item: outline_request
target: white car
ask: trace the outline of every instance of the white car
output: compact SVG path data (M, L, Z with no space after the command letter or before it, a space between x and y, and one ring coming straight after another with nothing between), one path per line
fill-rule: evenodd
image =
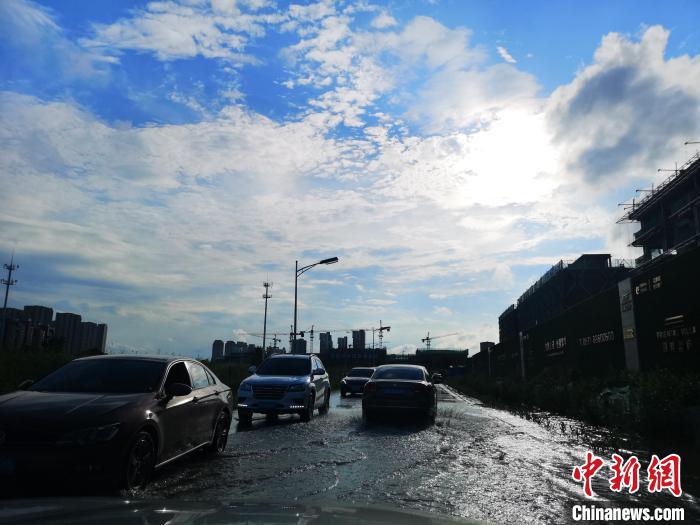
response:
M320 414L326 414L329 409L331 389L328 375L320 359L312 355L274 355L263 361L259 367L251 367L251 376L242 381L239 387L237 407L240 424L251 424L253 413L263 413L274 418L277 414L298 413L303 421L309 421L313 416L314 410L318 409Z

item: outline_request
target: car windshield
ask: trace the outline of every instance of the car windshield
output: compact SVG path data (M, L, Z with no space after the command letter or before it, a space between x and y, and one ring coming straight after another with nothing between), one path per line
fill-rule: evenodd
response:
M31 390L46 392L83 392L106 393L142 393L155 392L158 388L166 366L164 362L141 360L117 359L92 359L83 361L73 361L32 385Z
M371 377L374 372L374 370L370 368L354 368L346 375L349 377L354 377L367 378Z
M387 368L380 368L373 374L372 379L386 379L409 380L423 380L424 376L422 370L418 368L400 367L389 367Z
M309 359L290 358L273 358L265 361L260 365L256 371L256 375L298 376L307 375L310 373L311 368Z

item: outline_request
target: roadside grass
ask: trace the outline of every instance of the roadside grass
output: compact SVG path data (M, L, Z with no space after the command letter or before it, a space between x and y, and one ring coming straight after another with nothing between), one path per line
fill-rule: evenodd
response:
M585 445L596 451L648 451L662 457L671 453L680 454L683 459L683 483L691 490L700 491L700 373L693 371L656 370L643 373L611 372L595 378L567 377L551 372L523 381L516 378L494 380L484 377L453 378L448 383L462 393L480 399L487 405L507 410L525 419L532 421L572 442Z

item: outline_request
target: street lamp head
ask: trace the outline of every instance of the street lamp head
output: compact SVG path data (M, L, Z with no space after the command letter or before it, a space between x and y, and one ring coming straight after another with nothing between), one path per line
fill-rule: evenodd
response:
M338 262L338 257L333 257L331 258L325 259L320 261L318 264L333 264Z

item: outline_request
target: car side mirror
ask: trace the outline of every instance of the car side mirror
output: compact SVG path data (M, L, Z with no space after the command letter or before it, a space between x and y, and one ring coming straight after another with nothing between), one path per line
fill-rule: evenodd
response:
M27 390L30 386L34 384L34 380L25 380L18 385L17 389L20 390Z
M172 383L166 386L165 392L168 398L178 397L190 395L192 391L191 387L185 384L181 383Z
M256 366L250 366L248 370L249 374L253 375L254 374L255 374L257 369Z
M324 368L317 368L313 370L312 375L316 376L317 375L323 375L326 373Z

